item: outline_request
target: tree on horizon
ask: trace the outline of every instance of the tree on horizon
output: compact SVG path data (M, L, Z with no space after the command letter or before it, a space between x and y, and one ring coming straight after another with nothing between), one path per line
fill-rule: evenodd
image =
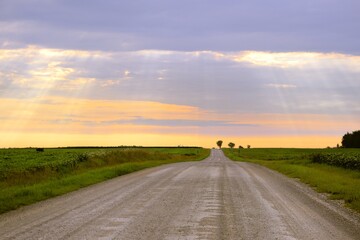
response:
M360 148L360 130L356 130L358 131L354 131L351 133L348 132L343 136L342 141L342 147L347 148Z
M218 140L216 144L217 144L217 145L221 150L222 143L223 145L223 141L222 140Z

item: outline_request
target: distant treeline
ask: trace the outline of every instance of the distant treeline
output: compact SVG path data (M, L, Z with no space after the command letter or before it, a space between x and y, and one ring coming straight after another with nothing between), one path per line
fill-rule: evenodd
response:
M58 147L57 148L51 147L47 149L100 149L107 148L105 149L120 148L145 148L143 149L152 148L163 148L167 149L184 148L184 149L193 148L201 149L203 147L193 146L128 146L123 145L119 146L76 146ZM43 149L45 148L31 147L27 147L23 148L7 148L10 149Z
M342 147L347 148L360 148L360 130L358 130L351 133L347 133L343 136L342 141Z

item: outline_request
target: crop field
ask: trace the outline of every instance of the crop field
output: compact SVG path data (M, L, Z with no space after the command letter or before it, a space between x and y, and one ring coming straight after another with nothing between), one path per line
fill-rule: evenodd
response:
M280 172L291 177L297 178L315 188L317 191L329 194L330 198L344 201L346 205L360 212L360 149L345 149L343 148L329 149L262 149L223 149L224 153L231 159L238 161L244 161L259 164Z
M229 153L229 154L248 159L276 160L297 160L301 159L302 160L306 159L310 160L314 155L341 155L352 158L355 156L359 157L360 149L347 149L343 148L321 149L308 149L286 148L255 148L251 149L240 149L240 151L237 149L225 149L225 152ZM360 161L360 159L357 160Z
M360 153L342 152L335 153L331 153L327 152L328 153L315 153L310 156L310 159L315 163L319 163L331 165L349 169L356 170L360 170Z
M118 176L146 168L157 166L164 164L186 161L195 161L205 159L209 154L210 150L201 148L130 148L123 147L119 148L63 148L45 149L42 153L33 148L23 149L0 149L0 213L1 213L48 198L66 193L96 183Z

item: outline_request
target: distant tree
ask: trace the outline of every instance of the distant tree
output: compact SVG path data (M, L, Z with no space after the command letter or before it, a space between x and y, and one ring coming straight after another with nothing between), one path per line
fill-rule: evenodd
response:
M234 148L235 144L232 142L231 141L228 145L231 149Z
M239 144L239 149L243 149L244 147L240 145Z
M249 145L247 145L247 148L250 149L252 147Z
M343 136L342 141L342 147L347 148L360 148L360 130L356 130L358 131L354 131L351 133L347 133Z
M216 144L217 144L217 146L221 149L223 142L222 140L218 140Z

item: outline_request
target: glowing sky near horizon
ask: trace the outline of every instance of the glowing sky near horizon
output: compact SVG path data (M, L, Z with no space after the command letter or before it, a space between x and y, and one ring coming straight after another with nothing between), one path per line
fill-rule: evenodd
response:
M360 8L359 1L317 0L296 2L255 0L237 1L175 1L155 0L117 1L13 0L0 2L0 147L107 145L192 145L212 147L218 139L234 142L238 145L258 147L318 147L335 146L346 132L360 129L360 31L360 17L356 10Z

